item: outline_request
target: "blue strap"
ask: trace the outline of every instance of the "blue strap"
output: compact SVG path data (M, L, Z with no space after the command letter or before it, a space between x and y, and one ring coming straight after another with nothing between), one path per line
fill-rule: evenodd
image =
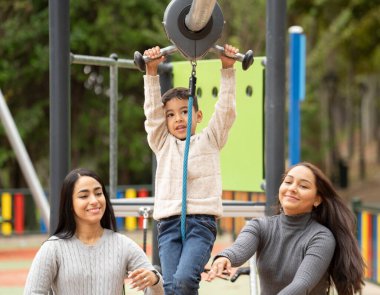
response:
M181 220L181 235L183 243L186 239L186 224L187 202L187 184L188 162L188 156L190 147L190 143L192 124L192 117L193 101L195 96L196 82L197 78L196 77L196 61L192 61L192 72L189 81L189 87L188 110L188 114L187 127L185 147L184 151L183 174L182 197Z
M181 233L182 241L185 241L186 237L186 223L187 195L187 174L188 156L189 152L190 142L192 123L192 116L193 100L193 96L189 96L188 103L188 116L187 129L185 147L184 151L183 172L183 177L182 198L181 221Z

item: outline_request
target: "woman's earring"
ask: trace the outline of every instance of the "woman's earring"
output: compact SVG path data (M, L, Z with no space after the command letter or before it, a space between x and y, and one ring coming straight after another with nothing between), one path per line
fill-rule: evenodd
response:
M317 208L319 204L318 203L314 203L314 207Z

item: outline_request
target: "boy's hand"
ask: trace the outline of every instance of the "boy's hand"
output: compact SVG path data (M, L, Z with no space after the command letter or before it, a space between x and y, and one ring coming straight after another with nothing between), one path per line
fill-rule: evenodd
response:
M221 53L220 58L222 62L222 68L225 69L233 67L233 66L236 61L236 60L232 58L233 56L239 52L239 49L236 48L228 44L225 44L224 47L224 54L222 54Z
M157 75L158 65L165 60L165 57L163 56L160 57L160 48L161 47L157 46L150 49L146 50L145 50L143 55L149 57L151 60L148 62L146 62L146 74L154 76Z

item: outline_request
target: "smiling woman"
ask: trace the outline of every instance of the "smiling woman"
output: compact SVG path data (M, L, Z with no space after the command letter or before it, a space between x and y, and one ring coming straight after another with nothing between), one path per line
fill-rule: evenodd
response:
M128 276L132 288L139 290L144 290L145 294L163 294L163 288L161 276L154 268L140 247L129 238L116 232L116 223L114 214L107 191L101 178L92 171L80 168L72 171L67 175L62 185L61 194L58 226L52 237L45 241L39 250L34 259L27 278L24 294L48 294L51 289L57 294L123 294L124 281Z
M256 253L261 290L262 294L270 295L301 294L323 295L328 294L329 287L334 286L340 295L352 295L362 289L363 281L364 265L355 236L355 217L339 196L326 176L315 166L307 162L303 162L291 167L286 171L279 189L279 206L277 215L252 220L243 228L234 244L217 255L215 259L208 277L209 281L223 275L223 271L231 272L231 267L240 266Z
M74 187L73 196L73 207L76 225L76 235L83 243L90 244L97 241L103 233L103 229L100 223L105 211L106 205L106 200L100 183L95 179L89 176L82 176L77 181ZM91 230L90 234L94 240L90 241L86 240L86 231Z
M312 171L305 166L300 165L295 167L288 172L285 176L280 186L279 191L279 200L281 204L283 210L286 215L294 215L306 213L310 213L313 209L319 206L321 202L321 196L317 192L316 182L316 178Z

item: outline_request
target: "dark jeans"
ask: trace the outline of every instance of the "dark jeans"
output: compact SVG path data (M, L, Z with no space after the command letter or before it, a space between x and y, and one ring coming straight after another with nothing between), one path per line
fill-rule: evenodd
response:
M163 219L158 222L158 243L160 260L163 274L165 295L197 295L201 278L201 274L210 257L212 249L216 236L216 222L214 216L206 215L187 215L186 222L186 241L182 242L180 223L180 216L174 216L169 218Z

